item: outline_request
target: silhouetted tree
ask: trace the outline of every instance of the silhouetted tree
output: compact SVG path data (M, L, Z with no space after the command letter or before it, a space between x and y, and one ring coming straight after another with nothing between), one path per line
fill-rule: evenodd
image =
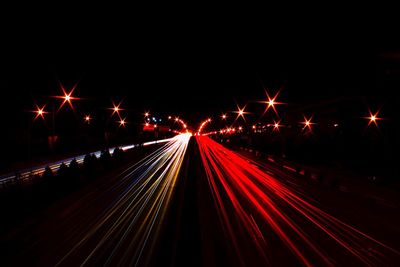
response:
M86 154L85 159L84 157L83 165L84 171L86 176L91 176L93 173L95 169L95 164L97 159L94 155Z
M50 178L54 177L54 174L52 170L49 166L46 166L44 173L42 174L42 178L46 180L48 179L52 179Z
M124 151L121 149L117 147L117 148L114 149L113 153L112 157L113 155L113 157L116 161L120 161L123 160L124 156Z
M70 162L69 167L69 175L72 183L78 183L81 176L80 175L80 170L78 162L77 163L76 159L74 159Z
M79 166L75 158L70 162L69 167L69 169L71 173L72 174L74 175L78 173L79 171Z
M100 161L101 165L106 168L111 167L111 160L112 158L110 153L108 149L101 151Z
M98 161L98 159L93 153L91 156L91 159L94 165L96 165Z
M65 178L68 174L68 168L64 162L60 165L58 172L57 171L57 175L61 178Z
M84 158L83 165L85 169L91 168L92 166L91 167L92 163L92 158L90 154L86 154Z

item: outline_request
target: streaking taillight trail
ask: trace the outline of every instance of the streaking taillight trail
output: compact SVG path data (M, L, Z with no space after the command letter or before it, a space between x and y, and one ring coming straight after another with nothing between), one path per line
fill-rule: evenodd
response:
M246 265L246 259L241 254L241 237L237 228L237 223L243 228L252 241L259 254L264 258L266 265L269 261L268 254L268 239L269 233L260 229L271 229L303 265L312 266L318 263L330 266L335 265L339 255L331 255L325 244L330 243L329 247L337 247L345 255L349 255L361 263L371 266L379 266L386 265L385 259L387 254L400 254L399 252L371 237L352 226L338 219L317 207L301 194L281 182L276 178L251 164L248 159L224 147L206 136L196 136L201 158L205 168L209 186L214 197L214 201L224 230L241 262ZM233 206L234 216L229 213ZM323 245L319 240L324 240Z

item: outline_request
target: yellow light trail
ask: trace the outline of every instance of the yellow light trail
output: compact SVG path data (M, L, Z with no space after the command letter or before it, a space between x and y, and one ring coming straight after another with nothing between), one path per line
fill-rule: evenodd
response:
M118 265L141 266L146 265L156 241L177 182L178 175L186 152L191 134L182 134L175 137L144 159L125 170L120 176L120 182L108 190L120 192L116 198L82 237L82 231L74 231L77 242L57 264L67 266L71 261L75 263L78 257L81 266L90 265L95 265L100 262L110 266Z

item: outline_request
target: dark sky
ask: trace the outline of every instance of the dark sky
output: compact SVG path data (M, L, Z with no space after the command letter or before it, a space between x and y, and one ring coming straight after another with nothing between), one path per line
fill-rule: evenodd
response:
M375 93L376 85L377 54L396 47L374 21L360 20L350 23L354 16L351 11L344 17L334 14L326 18L324 13L318 14L301 13L294 17L282 10L278 15L269 10L245 17L238 13L227 13L179 12L173 13L165 12L161 9L157 12L148 9L146 14L139 17L140 10L126 14L86 12L65 14L53 13L49 16L32 15L18 25L13 23L3 31L2 68L1 79L2 109L19 112L33 107L33 101L44 102L45 96L59 94L58 81L69 87L79 81L75 94L85 98L77 107L86 110L103 107L110 104L112 99L124 99L124 105L134 112L152 111L177 113L195 120L227 110L234 110L236 102L242 104L250 100L260 100L264 95L262 84L275 91L284 84L282 99L289 103L299 103L344 95L369 95Z

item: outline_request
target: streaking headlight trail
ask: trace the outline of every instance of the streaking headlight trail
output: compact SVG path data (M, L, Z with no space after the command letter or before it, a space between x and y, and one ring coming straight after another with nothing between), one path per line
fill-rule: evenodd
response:
M102 194L115 194L108 206L92 221L88 221L86 225L72 226L68 238L75 241L66 254L58 260L57 266L68 266L72 265L89 266L97 265L108 266L144 266L157 240L164 216L168 208L189 141L191 134L182 134L175 137L144 159L125 170L120 176L119 182ZM102 197L98 197L92 202L99 202L103 201ZM93 209L97 206L93 203Z
M281 182L278 179L249 163L248 159L224 147L206 136L197 136L196 138L200 151L201 158L205 168L208 181L223 228L235 253L242 265L246 266L249 259L249 250L252 256L260 257L259 261L265 263L262 265L271 265L271 259L274 252L280 251L271 245L271 241L276 240L273 244L278 244L292 253L286 253L282 260L292 257L294 261L306 266L353 266L357 265L378 266L387 266L387 256L399 257L399 252L371 237L352 226L338 219L317 207L310 199ZM254 245L254 249L247 249L242 246L250 242Z

